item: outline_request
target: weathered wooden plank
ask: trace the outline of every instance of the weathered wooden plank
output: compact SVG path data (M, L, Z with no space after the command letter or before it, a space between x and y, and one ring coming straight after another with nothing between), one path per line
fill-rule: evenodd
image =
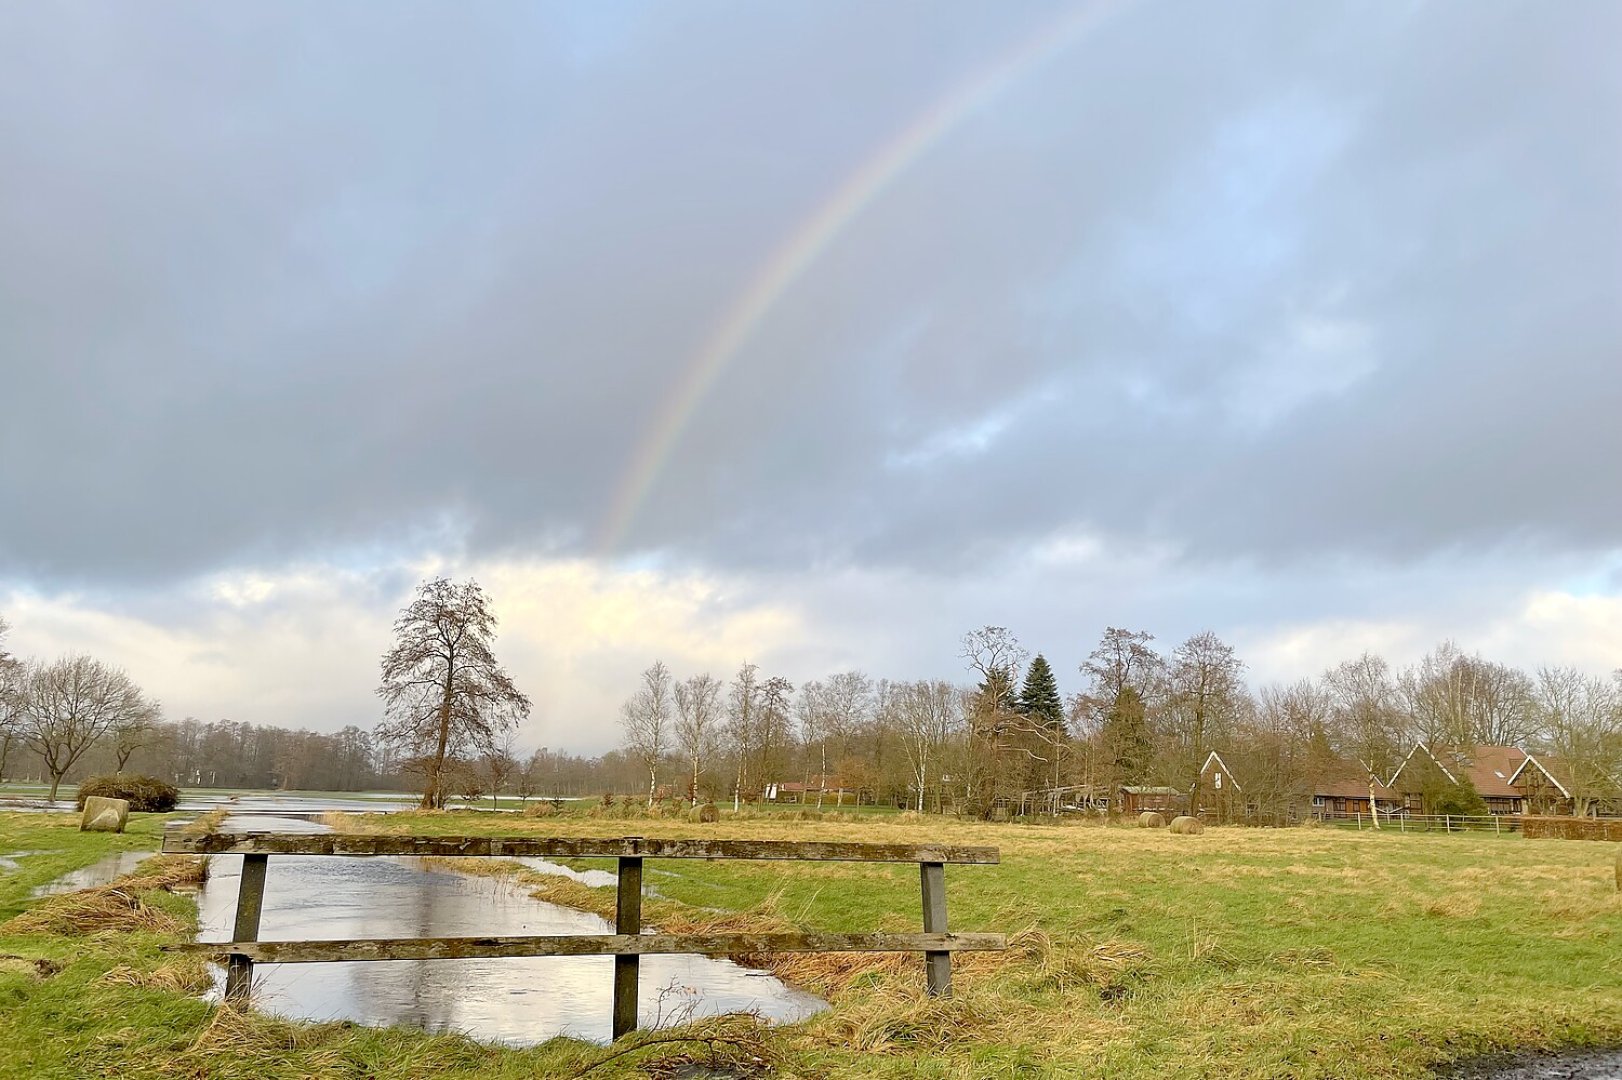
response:
M639 956L634 953L615 954L612 1005L612 1038L616 1039L636 1029L639 970ZM639 935L641 928L641 899L643 860L638 857L621 857L618 862L616 917L616 937Z
M243 857L234 922L233 935L237 941L250 941L257 938L263 902L268 855L248 854ZM246 1003L250 995L252 978L252 960L243 954L234 954L229 958L225 994L226 1001Z
M274 854L333 856L537 857L562 858L611 857L840 861L963 864L997 864L1000 858L998 848L970 846L739 840L688 839L540 837L530 836L488 837L441 837L338 833L316 835L217 832L191 835L172 833L165 836L163 850L168 853L215 854Z
M921 863L920 868L922 900L923 928L927 933L946 934L948 929L944 867L941 863ZM944 950L928 950L925 955L927 992L932 996L949 997L951 992L951 952Z
M796 952L928 952L997 951L1006 948L1005 935L990 933L805 933L681 934L628 934L309 941L243 941L228 943L193 943L166 947L167 951L223 955L238 954L260 963L285 963L556 956L693 954L715 956L742 956Z

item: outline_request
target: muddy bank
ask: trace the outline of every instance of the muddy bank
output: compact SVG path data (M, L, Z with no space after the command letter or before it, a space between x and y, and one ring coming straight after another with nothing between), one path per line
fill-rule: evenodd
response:
M1440 1074L1446 1080L1622 1080L1622 1047L1608 1050L1555 1053L1531 1052L1493 1056L1466 1063Z

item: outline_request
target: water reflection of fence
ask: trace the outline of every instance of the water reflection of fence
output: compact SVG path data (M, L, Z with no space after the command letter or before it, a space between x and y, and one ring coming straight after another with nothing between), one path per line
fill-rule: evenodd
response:
M187 944L183 950L228 956L226 1000L247 1001L254 962L277 963L596 955L614 955L613 1032L615 1039L636 1027L639 956L654 954L743 955L794 952L923 952L929 994L949 995L951 952L1001 950L1006 943L1003 934L948 932L944 871L945 864L995 864L1000 860L997 848L938 845L640 838L430 837L360 834L220 833L167 835L162 849L169 853L244 855L232 942ZM619 866L614 934L302 941L257 941L268 863L270 855L337 856L616 858ZM831 933L643 934L641 926L642 868L646 858L917 863L920 868L923 933Z

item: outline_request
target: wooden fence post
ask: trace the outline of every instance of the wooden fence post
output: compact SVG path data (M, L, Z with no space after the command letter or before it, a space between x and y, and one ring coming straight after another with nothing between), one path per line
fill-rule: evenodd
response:
M944 863L920 863L924 931L928 933L948 933L948 923L944 874ZM951 953L942 951L925 951L927 989L931 996L949 997L951 992Z
M268 855L262 854L245 854L243 858L233 932L233 941L244 942L257 940L263 901ZM229 957L224 1000L230 1003L246 1004L250 996L253 966L252 960L245 956L233 954Z
M612 1037L616 1040L637 1027L639 960L638 955L616 955L614 959L614 974L612 1016ZM618 861L618 880L615 930L617 934L639 934L641 930L641 898L643 859L639 857L621 857Z

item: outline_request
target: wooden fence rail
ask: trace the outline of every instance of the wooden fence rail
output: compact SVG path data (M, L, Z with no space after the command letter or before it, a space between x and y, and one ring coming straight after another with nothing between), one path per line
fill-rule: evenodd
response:
M177 950L227 956L226 1000L241 1003L249 998L254 963L414 960L532 956L612 955L614 959L612 1030L616 1039L635 1028L640 955L673 953L734 957L787 952L923 952L929 994L950 995L950 954L959 951L995 951L1006 947L1004 935L988 933L955 934L948 930L944 870L946 864L996 865L1000 853L992 847L821 842L652 839L643 838L427 837L362 834L175 833L164 838L165 853L242 854L244 862L231 943L192 943ZM617 858L619 870L614 934L314 941L259 941L257 937L270 855L369 857L375 856ZM643 934L641 927L642 863L647 858L889 862L919 864L924 933Z

